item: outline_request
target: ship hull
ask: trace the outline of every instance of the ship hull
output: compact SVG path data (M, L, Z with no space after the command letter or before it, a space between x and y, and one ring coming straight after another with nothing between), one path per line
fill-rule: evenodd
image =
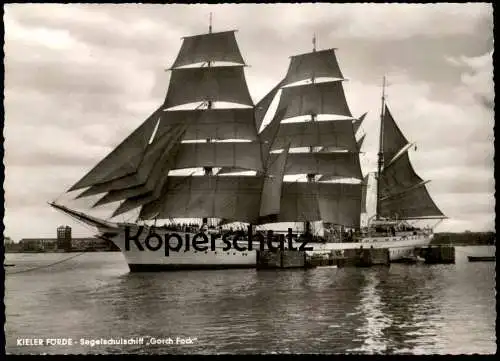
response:
M120 249L125 258L131 272L146 272L190 270L228 269L255 268L257 261L256 249L260 248L256 243L252 251L238 250L234 249L231 240L223 242L221 238L217 238L207 235L206 243L197 246L198 250L193 247L193 240L197 238L203 242L202 238L199 233L183 232L176 232L161 230L154 231L160 238L153 237L148 241L149 231L144 229L135 240L130 240L130 236L138 235L138 228L134 227L129 232L129 241L126 240L126 233L124 227L122 226L116 236L109 239ZM242 248L248 248L247 240L240 240L237 245ZM180 237L174 237L167 239L172 233ZM182 246L176 250L180 238Z
M410 235L387 237L367 237L362 239L361 242L344 242L319 244L314 247L315 252L317 250L321 252L333 250L359 249L362 245L363 248L385 248L389 249L390 257L390 261L397 261L412 256L414 253L415 248L419 248L428 246L432 240L433 236L432 234L418 234L416 235Z
M257 251L242 252L231 250L225 252L223 247L217 247L214 251L210 250L205 251L187 250L182 250L178 252L170 252L167 257L163 250L157 251L153 251L146 249L143 251L133 248L129 250L125 250L122 243L117 242L129 266L131 272L164 271L187 270L227 269L248 268L255 268L257 261Z
M247 250L236 250L230 240L225 242L220 238L208 236L207 242L204 244L205 250L197 250L193 248L192 241L195 237L200 237L196 233L158 231L159 238L153 237L148 241L148 231L144 231L134 240L130 240L130 235L137 235L137 229L129 232L127 241L124 229L120 226L120 231L110 240L118 246L123 254L131 272L152 272L186 270L203 270L255 268L257 264L257 250L262 249L268 249L266 241L262 248L260 243L254 242L250 251L246 240L240 240L238 246ZM427 246L432 239L432 235L426 235L420 235L385 237L367 237L358 242L320 243L307 243L306 247L313 247L308 253L325 252L358 248L389 248L391 261L395 261L412 255L415 248ZM179 250L168 248L177 248L178 240L167 241L165 235L173 233L177 234L183 243ZM294 241L294 247L298 248L303 243ZM287 249L287 241L284 248ZM186 243L191 244L186 247Z

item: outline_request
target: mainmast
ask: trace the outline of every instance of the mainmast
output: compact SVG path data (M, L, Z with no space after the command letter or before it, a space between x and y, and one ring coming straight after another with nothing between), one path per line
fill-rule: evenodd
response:
M305 221L304 224L304 233L308 235L309 234L311 233L311 225L310 221ZM307 181L310 182L314 182L316 174L314 173L308 173L307 176ZM312 52L316 54L316 35L314 32L312 40L313 47ZM311 79L311 83L315 85L315 76L314 69L312 69ZM316 114L315 113L311 113L311 122L315 122L316 118ZM314 151L314 147L310 145L309 150L310 154Z
M384 121L385 97L386 78L384 75L383 80L382 92L381 103L380 128L379 145L378 159L377 182L377 190L376 219L378 220L380 216L380 183L381 173L384 161L383 146L383 141L384 127L383 129Z
M312 52L315 53L316 53L316 34L313 34L313 38L312 41L313 45L313 49ZM314 67L312 70L311 79L311 83L314 84L315 84L315 71ZM311 113L311 121L315 122L317 116L315 113ZM310 149L312 153L313 148L311 147Z

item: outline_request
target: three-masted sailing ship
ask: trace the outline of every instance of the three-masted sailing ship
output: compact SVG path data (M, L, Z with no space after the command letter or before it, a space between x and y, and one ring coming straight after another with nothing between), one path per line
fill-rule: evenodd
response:
M213 32L210 24L209 33L185 37L177 57L170 69L171 77L164 103L107 156L67 191L79 193L77 198L100 195L93 208L120 201L111 218L135 210L139 212L137 223L122 223L101 219L54 202L49 205L98 229L98 236L112 241L122 250L131 271L251 267L256 267L258 246L253 250L239 251L225 247L221 229L212 227L237 221L248 225L247 237L252 237L255 227L268 227L279 222L301 222L301 237L307 237L315 250L357 248L361 243L378 247L390 247L393 258L404 256L401 251L429 243L433 232L406 228L401 221L425 216L444 217L426 191L425 184L414 172L408 157L408 142L397 126L384 102L381 120L381 146L378 176L376 229L360 234L360 216L365 207L366 176L362 175L359 156L363 138L356 140L356 133L365 117L353 118L346 100L342 83L344 79L336 58L335 49L318 50L292 57L285 77L255 106L249 93L244 71L245 64L236 40L235 31ZM213 248L202 251L190 248L167 254L158 251L160 245L151 243L151 231L156 229L156 220L166 220L165 231L171 230L176 219L200 219L200 229L187 226L173 229L186 241L211 230ZM319 224L331 237L315 238L312 224ZM277 96L279 101L269 123L264 127L263 122ZM328 232L340 228L340 238ZM143 222L155 220L154 227Z

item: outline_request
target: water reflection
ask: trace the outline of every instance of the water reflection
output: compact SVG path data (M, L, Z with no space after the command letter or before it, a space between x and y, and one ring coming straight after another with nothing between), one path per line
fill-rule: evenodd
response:
M120 254L89 254L40 272L8 275L6 281L6 348L9 353L201 353L376 353L496 353L495 322L495 264L471 264L458 257L456 266L398 265L368 269L349 268L276 271L238 270L230 271L130 274ZM132 345L52 347L35 347L25 348L16 346L16 338L25 337L119 338L142 337L161 338L196 337L197 341L191 345ZM51 263L52 259L31 258L19 256L25 267L31 264Z
M434 280L432 268L422 265L413 266L393 265L389 272L380 274L380 281L377 286L381 301L380 310L386 315L389 322L383 332L386 343L385 353L419 353L419 345L425 344L428 352L435 352L431 345L439 343L439 332L435 329L438 324L440 315L439 304L435 302L434 294L431 286Z

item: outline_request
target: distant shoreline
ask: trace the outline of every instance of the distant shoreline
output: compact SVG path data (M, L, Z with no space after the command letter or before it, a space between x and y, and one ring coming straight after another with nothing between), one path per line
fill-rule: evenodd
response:
M457 233L445 232L435 233L431 245L444 245L464 247L469 246L496 246L496 232L466 232ZM84 253L103 252L120 252L119 248L113 249L73 249L69 252L64 250L24 250L16 249L20 243L13 243L17 246L12 247L12 245L4 245L5 253L71 253L86 252Z
M496 243L496 234L493 232L469 232L453 233L443 232L441 233L435 233L431 245L435 245L440 244L444 245L461 246L476 246L485 245L494 246Z
M122 252L119 250L94 250L90 251L80 250L74 250L70 251L5 251L5 253L16 254L51 254L60 253L58 254L67 253L108 253L112 252L113 253ZM430 245L436 246L440 245L444 246L449 245L456 247L465 247L492 246L497 246L494 244L482 244L454 243L434 243L434 242Z

